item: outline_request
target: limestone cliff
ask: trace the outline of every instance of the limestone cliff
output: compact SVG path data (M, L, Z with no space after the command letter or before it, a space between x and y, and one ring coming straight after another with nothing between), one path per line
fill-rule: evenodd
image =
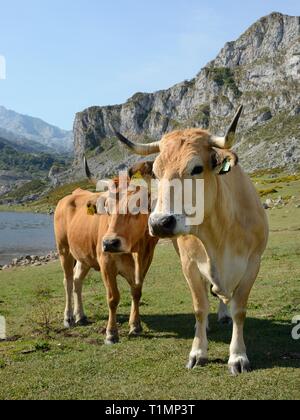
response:
M293 17L275 13L256 21L237 41L227 43L214 61L210 62L194 79L177 84L169 89L153 93L138 93L122 105L106 107L93 107L77 114L74 123L75 149L75 167L81 166L83 152L88 154L93 169L102 175L109 175L124 165L137 159L119 146L114 139L110 127L111 123L119 130L132 139L147 141L160 139L165 132L184 127L198 127L209 128L214 134L223 134L238 104L244 104L245 110L240 124L236 149L246 170L253 171L259 168L285 166L296 167L300 162L300 17Z

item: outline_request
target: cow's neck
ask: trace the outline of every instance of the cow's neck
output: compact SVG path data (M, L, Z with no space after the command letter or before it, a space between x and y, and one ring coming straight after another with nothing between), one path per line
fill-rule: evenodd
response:
M232 227L235 222L234 210L232 204L232 197L224 184L221 180L217 180L216 193L217 199L214 203L210 212L206 215L203 223L196 230L196 235L201 241L204 246L207 256L207 263L205 269L207 273L206 277L215 287L215 292L225 301L230 298L224 290L222 290L222 285L219 272L223 271L221 265L224 260L224 256L230 247Z
M215 198L209 212L205 216L204 222L197 228L197 235L202 241L210 256L214 257L215 255L219 255L225 252L225 246L230 239L233 225L236 223L233 202L233 198L229 188L227 186L222 177L217 177L215 185Z

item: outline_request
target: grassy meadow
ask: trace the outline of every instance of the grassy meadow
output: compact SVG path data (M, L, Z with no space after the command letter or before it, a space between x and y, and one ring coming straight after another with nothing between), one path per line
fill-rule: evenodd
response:
M91 273L85 284L84 292L86 312L91 322L89 326L66 330L62 328L64 304L64 294L61 269L58 263L52 263L46 266L30 268L19 268L0 272L0 314L7 318L8 340L0 343L0 399L244 399L300 399L300 342L292 339L292 318L300 312L300 177L288 178L283 174L260 173L252 177L264 199L282 197L286 204L268 211L271 229L269 245L264 257L261 271L251 295L245 333L249 356L253 369L251 373L234 378L229 375L227 369L231 327L218 324L216 316L217 300L211 297L212 314L210 318L211 330L209 334L209 364L204 367L198 367L190 372L185 367L194 334L194 320L190 293L183 277L178 258L170 244L157 246L155 258L145 284L141 310L144 332L140 338L128 339L128 321L131 300L127 283L121 279L119 283L122 297L119 310L120 344L112 347L105 346L103 333L108 315L104 287L98 273Z

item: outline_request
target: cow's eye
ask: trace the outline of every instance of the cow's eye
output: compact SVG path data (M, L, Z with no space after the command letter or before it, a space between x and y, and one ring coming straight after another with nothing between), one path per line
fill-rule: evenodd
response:
M203 167L199 165L195 167L192 172L191 175L194 176L202 174L204 169L203 168Z

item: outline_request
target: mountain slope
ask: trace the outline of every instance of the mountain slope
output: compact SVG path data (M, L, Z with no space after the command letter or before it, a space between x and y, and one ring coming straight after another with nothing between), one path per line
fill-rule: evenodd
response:
M32 175L41 173L42 172L48 172L57 160L51 155L44 153L34 154L25 152L22 147L12 143L6 139L0 138L0 171L13 171L17 173L24 174L32 174Z
M291 168L300 164L300 18L274 13L257 21L236 41L227 43L215 60L209 63L194 79L176 85L169 89L153 93L138 93L122 105L106 107L92 107L76 115L74 125L75 147L75 167L81 166L82 157L85 152L90 158L92 168L102 175L108 175L117 167L138 159L120 150L113 140L113 134L110 128L111 123L119 130L134 139L147 141L160 139L165 132L184 127L198 127L209 128L214 134L223 134L235 110L240 104L244 104L245 109L239 129L238 141L236 149L246 170L253 171L259 168L269 168L289 165Z
M39 198L42 194L50 188L53 180L53 175L69 164L64 159L56 155L47 153L29 153L26 147L8 140L0 137L0 204L17 203L19 204Z
M24 138L40 144L57 152L69 152L72 150L73 142L73 136L72 132L66 131L49 124L40 119L20 114L0 106L0 128L13 134L14 136Z
M48 153L52 154L55 152L52 148L45 146L42 144L24 137L22 137L14 133L2 128L0 128L0 138L10 142L12 147L15 147L21 151L28 153Z

